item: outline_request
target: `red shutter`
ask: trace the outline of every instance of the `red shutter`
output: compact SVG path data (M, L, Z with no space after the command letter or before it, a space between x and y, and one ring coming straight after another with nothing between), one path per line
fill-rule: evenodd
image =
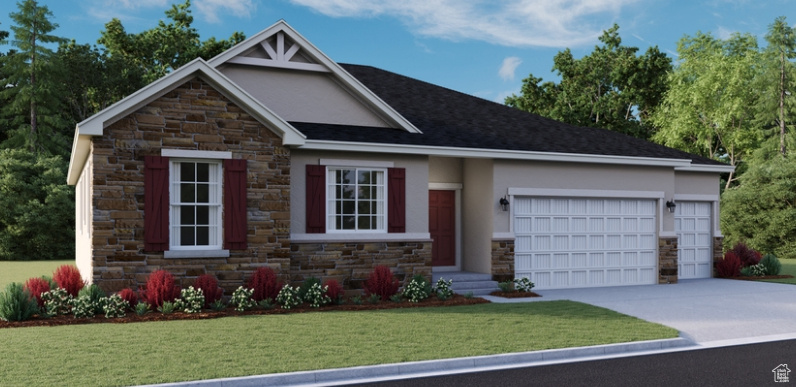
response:
M242 250L247 249L247 161L244 159L226 159L223 164L224 172L224 248L231 250Z
M169 157L154 156L145 156L144 181L144 251L168 251L169 241Z
M405 191L405 168L388 168L388 233L402 233L406 232L405 219L406 196Z
M326 233L326 194L326 167L322 165L306 165L306 233Z

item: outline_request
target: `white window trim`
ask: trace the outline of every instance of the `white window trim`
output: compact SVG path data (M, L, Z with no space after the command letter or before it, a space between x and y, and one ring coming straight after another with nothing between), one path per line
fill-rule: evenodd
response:
M192 158L174 158L169 160L169 182L168 186L169 194L169 250L164 251L164 258L199 258L222 257L229 257L229 251L223 248L223 178L224 174L223 167L223 163L218 159L207 157L196 157ZM208 246L181 246L175 244L176 238L173 232L175 225L175 219L173 219L173 206L177 195L173 192L175 164L183 162L191 162L214 163L218 165L217 180L218 178L218 202L217 217L218 223L216 233L216 239L219 244ZM191 153L184 153L186 154L207 156L210 153L230 153L226 152L186 151Z
M365 234L378 234L380 235L388 233L389 216L388 209L388 180L389 180L387 167L373 167L371 163L367 163L363 166L361 161L355 166L334 164L326 166L325 196L326 210L325 218L326 226L326 234L346 234L355 236ZM383 222L383 228L376 230L343 230L334 228L335 224L330 221L330 217L339 215L333 213L333 209L328 205L333 199L337 201L337 198L330 198L330 188L333 183L329 179L330 172L336 170L343 170L345 169L359 169L373 171L379 171L383 173L383 179L384 183L382 204Z
M191 159L217 159L221 160L226 159L232 159L232 153L228 151L212 151L194 150L172 149L161 149L161 156L168 157Z
M379 161L357 160L333 159L319 159L319 165L330 167L345 167L368 168L394 168L394 162L390 161Z

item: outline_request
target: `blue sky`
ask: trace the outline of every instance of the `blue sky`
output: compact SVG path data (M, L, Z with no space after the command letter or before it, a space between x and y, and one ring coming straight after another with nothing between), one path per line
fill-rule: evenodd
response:
M675 59L677 42L681 37L703 31L725 39L735 32L756 34L762 44L768 26L778 16L786 16L790 25L796 24L796 0L711 0L707 1L575 0L192 0L194 24L204 40L210 37L227 38L236 30L250 37L282 18L336 62L372 65L487 99L501 102L505 96L519 92L522 79L531 74L553 81L557 77L551 72L553 55L566 48L571 48L576 58L591 53L601 32L617 22L624 44L639 47L642 52L655 45ZM40 0L52 11L59 28L53 33L85 43L95 44L105 23L115 17L120 19L129 33L155 27L171 4L184 2L175 0ZM9 13L17 10L11 0L4 0L0 10L0 30L10 31Z

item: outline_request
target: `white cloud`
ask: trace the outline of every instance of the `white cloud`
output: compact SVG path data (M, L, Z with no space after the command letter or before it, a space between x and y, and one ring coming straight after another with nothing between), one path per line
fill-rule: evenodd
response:
M732 34L736 32L736 31L720 26L719 26L716 32L716 37L723 40L727 40L727 39L731 38Z
M517 68L522 62L521 58L515 57L506 57L503 61L501 66L497 74L505 81L513 80L515 76L515 72Z
M453 40L478 40L506 46L523 47L565 47L593 43L603 29L609 28L623 7L638 0L509 0L498 2L490 0L434 0L289 0L295 4L305 6L330 17L365 17L390 16L400 20L416 33L421 35Z
M198 12L204 16L206 21L213 23L219 23L220 19L218 15L221 12L225 12L230 13L236 17L241 18L249 18L256 8L256 6L252 0L194 0L193 6L194 4Z

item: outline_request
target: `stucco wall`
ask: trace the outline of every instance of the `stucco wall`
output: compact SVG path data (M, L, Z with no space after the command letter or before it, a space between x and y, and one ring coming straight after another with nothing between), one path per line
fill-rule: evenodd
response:
M317 151L309 151L297 149L292 151L291 160L292 167L295 172L291 178L291 235L306 234L306 192L305 185L306 177L303 172L308 164L318 164L321 159L361 161L363 166L368 166L368 162L392 162L395 168L406 168L406 234L423 234L427 239L428 227L428 158L424 156L379 154L375 153L360 153ZM318 239L322 240L324 235L314 234Z
M225 65L220 71L278 115L287 121L323 123L381 127L389 126L381 118L346 91L327 74L323 73L237 65Z
M93 186L92 182L93 178L93 174L92 170L93 162L89 159L86 163L75 187L76 200L75 211L75 251L76 265L80 271L84 281L90 284L93 283L92 243L92 221L93 207L92 202Z
M468 271L491 274L493 219L498 211L492 188L493 180L493 161L489 159L466 159L463 163L463 184L464 188L462 193L463 209L463 224L462 269Z
M463 178L462 179L463 162L461 158L438 157L432 156L429 159L429 183L439 183L462 184Z
M682 195L712 195L718 197L720 193L720 176L716 173L709 173L689 172L675 171L675 194Z

